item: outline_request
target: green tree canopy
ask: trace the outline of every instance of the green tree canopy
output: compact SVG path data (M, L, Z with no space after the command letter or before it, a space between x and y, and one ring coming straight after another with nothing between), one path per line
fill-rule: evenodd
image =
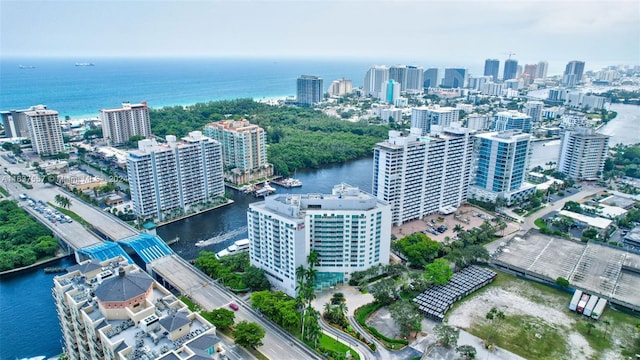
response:
M242 321L236 325L233 334L235 341L235 343L241 346L249 348L255 348L263 345L262 340L265 334L265 330L259 324L252 322Z
M438 285L446 284L452 277L453 273L448 261L445 259L441 258L434 261L434 262L425 266L425 278L433 283L433 284Z
M235 318L235 314L233 311L222 308L218 309L215 309L210 312L202 312L202 315L217 328L222 330L231 328L233 326Z

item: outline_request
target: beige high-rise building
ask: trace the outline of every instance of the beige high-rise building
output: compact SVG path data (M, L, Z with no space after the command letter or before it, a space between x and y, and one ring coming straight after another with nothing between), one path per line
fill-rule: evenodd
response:
M127 102L122 104L122 108L114 109L104 109L100 110L100 119L102 123L103 137L108 144L113 146L124 145L132 136L139 135L147 138L151 136L150 120L147 102L143 101L139 104L131 104Z
M213 123L207 124L204 129L204 134L209 137L218 141L222 146L226 180L236 184L243 184L266 178L273 175L273 166L267 162L266 139L266 135L263 129L256 125L252 124L246 119L238 120L225 120Z
M27 127L33 150L41 156L49 156L58 154L64 150L64 143L60 124L57 111L49 110L43 107L38 107L33 110L24 112Z
M199 314L189 311L186 305L137 266L128 263L123 256L100 262L96 260L86 260L67 269L68 273L55 277L52 291L62 331L65 352L71 360L90 359L205 359L222 359L223 350L221 341L216 335L216 328Z

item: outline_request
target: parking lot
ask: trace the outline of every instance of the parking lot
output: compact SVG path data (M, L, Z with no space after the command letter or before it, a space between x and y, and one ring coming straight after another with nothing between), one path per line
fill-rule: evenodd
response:
M446 238L453 239L456 237L455 226L459 225L465 230L469 230L475 227L479 227L484 221L489 221L495 217L487 212L471 205L462 205L455 213L447 215L434 214L427 216L422 220L415 220L392 228L392 234L398 239L417 232L423 232L432 239L439 242L444 242ZM508 227L504 230L504 235L510 234L521 229L518 224L505 221ZM497 232L502 235L502 230Z
M36 201L35 199L29 197L25 194L22 194L19 196L22 201L26 201L27 205L35 210L52 223L69 223L73 222L69 216L62 214L57 210L50 207L41 200Z

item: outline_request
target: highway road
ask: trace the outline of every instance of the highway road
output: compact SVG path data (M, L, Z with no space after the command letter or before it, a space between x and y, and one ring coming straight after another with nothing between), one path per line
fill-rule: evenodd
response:
M25 179L29 179L29 183L33 186L33 189L26 189L19 183L15 181L15 177L3 173L1 179L1 185L12 194L16 200L19 194L24 193L37 200L54 204L56 195L61 195L72 199L69 209L77 214L90 223L98 230L106 235L112 240L120 240L137 234L138 232L132 227L114 216L107 214L75 197L57 186L42 182L42 175L38 175L33 169L24 168L23 164L10 164L4 157L0 157L0 163L12 174L23 174Z
M244 320L260 324L267 331L263 340L264 345L260 347L259 351L269 358L274 360L287 359L295 360L300 359L323 359L297 339L287 333L278 326L254 310L237 296L215 282L177 255L171 255L156 260L151 263L152 270L166 279L181 292L189 297L208 311L219 308L227 308L230 303L235 303L240 306L236 313L236 322Z

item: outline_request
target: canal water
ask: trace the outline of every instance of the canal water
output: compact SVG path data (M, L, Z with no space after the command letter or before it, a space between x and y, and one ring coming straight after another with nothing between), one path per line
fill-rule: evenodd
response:
M45 274L42 268L37 268L14 275L0 278L0 360L12 360L40 355L53 356L61 352L61 335L51 292L52 280L55 274ZM221 243L202 248L194 246L197 241L212 238L246 226L246 210L249 203L261 200L233 190L234 204L158 228L158 235L167 240L179 237L180 241L171 246L177 253L186 259L195 259L201 250L218 251L228 246L235 240L247 237L246 233L242 233ZM297 172L296 177L304 183L301 188L287 189L275 186L278 193L329 193L335 184L343 182L359 187L367 192L371 192L372 176L372 157L325 168ZM610 144L630 144L640 142L640 106L616 104L611 106L611 110L618 112L618 117L602 128L600 132L612 136ZM559 141L535 142L531 166L542 165L550 161L557 162L560 145ZM72 264L72 259L65 259L46 266L68 266Z

